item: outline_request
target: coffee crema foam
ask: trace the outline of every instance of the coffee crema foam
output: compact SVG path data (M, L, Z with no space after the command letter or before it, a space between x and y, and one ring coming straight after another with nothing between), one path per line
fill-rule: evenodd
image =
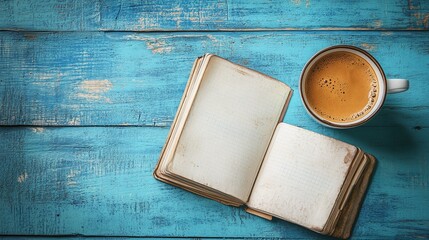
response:
M317 60L310 69L307 75L304 89L310 109L318 115L331 122L346 123L355 121L367 115L375 105L379 96L379 91L378 80L374 70L366 60L355 54L344 51L339 51L328 54Z

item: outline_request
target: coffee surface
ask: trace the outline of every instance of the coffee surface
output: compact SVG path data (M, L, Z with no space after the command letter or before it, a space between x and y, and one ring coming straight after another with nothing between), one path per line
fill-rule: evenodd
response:
M379 89L377 77L375 72L367 61L358 55L348 52L341 51L331 53L319 59L311 68L307 76L304 90L307 97L307 102L311 110L323 118L331 122L345 123L352 122L361 118L368 114L374 106L379 95Z

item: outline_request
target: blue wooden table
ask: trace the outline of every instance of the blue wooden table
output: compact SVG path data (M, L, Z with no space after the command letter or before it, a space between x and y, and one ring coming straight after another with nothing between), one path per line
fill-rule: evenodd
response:
M312 1L308 0L274 1L215 0L205 1L160 1L0 0L0 234L4 236L47 236L160 237L295 238L326 238L298 226L279 220L268 221L248 214L241 209L229 207L157 181L151 176L176 111L194 59L208 51L279 79L292 87L295 91L284 121L357 145L378 158L378 166L364 202L352 236L357 239L380 238L429 238L429 1L421 0L397 1ZM367 50L377 58L389 78L408 78L411 90L403 94L389 95L381 112L365 126L349 130L335 130L320 126L306 114L297 91L300 72L306 61L318 50L335 44L351 44Z

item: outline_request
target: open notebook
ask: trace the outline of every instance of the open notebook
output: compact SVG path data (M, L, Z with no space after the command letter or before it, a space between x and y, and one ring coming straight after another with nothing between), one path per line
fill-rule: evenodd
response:
M292 92L288 86L270 77L231 62L214 55L208 54L198 58L195 62L179 108L154 173L157 179L177 186L228 205L238 206L245 205L248 212L269 219L273 216L295 223L321 233L345 238L349 236L376 160L355 146L285 123L281 123Z

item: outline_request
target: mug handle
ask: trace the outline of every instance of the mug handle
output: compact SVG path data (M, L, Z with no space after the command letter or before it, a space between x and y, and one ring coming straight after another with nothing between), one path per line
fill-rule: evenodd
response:
M397 93L405 91L409 89L409 81L405 79L388 79L387 82L387 93L391 94L392 93Z

